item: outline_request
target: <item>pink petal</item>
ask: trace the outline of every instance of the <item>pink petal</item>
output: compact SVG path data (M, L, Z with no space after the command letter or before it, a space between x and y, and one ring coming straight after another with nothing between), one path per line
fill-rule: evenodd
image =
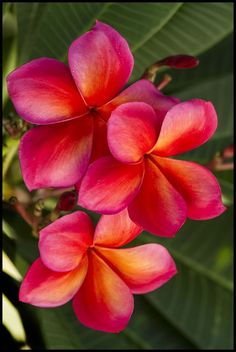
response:
M154 153L160 156L168 156L180 154L200 146L206 142L215 132L217 125L217 116L214 108L212 104L199 99L194 99L187 102L181 103L175 106L167 113L162 125L159 137L153 152Z
M188 211L187 216L192 219L197 220L204 220L216 217L225 211L226 209L223 205L221 199L221 192L220 187L214 175L206 168L191 162L176 160L172 159L155 157L155 159L162 171L171 183L183 197L187 203Z
M184 200L167 179L153 161L153 159L146 158L145 167L145 174L142 185L138 194L128 208L129 214L132 220L136 223L140 225L146 230L157 235L167 237L173 237L185 222L187 214L186 204Z
M108 155L110 155L110 152L107 141L107 124L97 113L94 117L93 115L94 129L93 142L92 153L90 161L90 163L101 157Z
M50 224L40 231L40 238L39 245L40 255L43 262L49 269L56 271L68 271L74 269L78 266L87 250L93 241L93 235L94 231L93 224L87 214L81 211L77 211L72 214L66 215Z
M87 109L85 104L77 89L70 72L69 68L64 64L55 59L45 58L41 58L32 61L22 66L11 73L7 78L7 83L9 95L13 103L18 114L24 119L29 122L37 124L48 124L66 120L86 113Z
M96 227L94 237L94 243L96 246L99 245L107 247L119 247L124 245L128 243L138 236L142 230L142 228L134 223L130 218L126 207L124 210L116 214L112 215L102 215Z
M72 43L69 49L69 65L73 76L78 88L85 99L88 105L92 107L101 105L107 102L115 96L127 82L132 71L133 65L133 57L126 41L118 32L108 25L96 20L96 25L88 32L81 36Z
M48 126L39 126L32 129L25 134L21 140L19 155L21 164L21 168L24 180L29 190L40 188L55 187L68 187L73 185L81 179L87 168L89 161L92 147L93 127L92 118L88 116L69 121Z
M62 305L68 302L76 294L83 282L87 271L88 264L87 255L77 268L71 271L65 273L52 271L42 264L40 257L35 261L29 269L21 285L19 295L19 300L39 307L54 307Z
M179 103L179 99L172 97L168 97L162 94L154 85L154 84L147 80L142 79L136 82L123 91L116 97L112 100L98 109L98 111L102 114L104 118L108 119L112 111L116 108L122 104L130 102L143 102L148 104L152 106L156 113L159 123L159 129L162 122L168 110L178 103Z
M119 249L112 249L96 247L97 252L113 267L131 290L131 292L137 294L150 292L161 286L169 280L172 276L176 274L176 267L174 261L167 250L163 246L156 244L147 244L131 248Z
M127 163L131 163L138 162L143 159L144 154L148 152L155 145L158 134L158 121L155 112L151 106L144 103L139 102L126 103L120 106L113 111L108 122L108 145L113 156L120 161Z
M127 286L123 281L99 256L93 252L89 258L89 262L88 273L84 282L81 288L73 299L73 308L77 316L78 320L88 327L97 330L116 333L124 329L128 323L133 311L134 304L132 294Z
M137 193L141 185L144 171L144 167L143 163L132 165L123 164L116 160L111 156L107 156L99 159L90 165L86 174L81 183L79 194L78 204L90 210L105 214L114 214L124 209L133 199Z

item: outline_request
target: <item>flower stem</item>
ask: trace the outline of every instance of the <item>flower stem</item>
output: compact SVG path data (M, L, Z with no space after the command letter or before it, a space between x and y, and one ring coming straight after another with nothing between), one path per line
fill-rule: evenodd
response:
M14 143L8 151L8 152L3 162L3 169L2 174L3 180L4 180L6 176L12 161L18 149L19 141L20 140L15 140Z

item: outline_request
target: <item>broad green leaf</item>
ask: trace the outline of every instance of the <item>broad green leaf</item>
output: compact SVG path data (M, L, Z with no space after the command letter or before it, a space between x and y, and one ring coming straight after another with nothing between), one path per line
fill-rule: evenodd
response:
M90 29L97 18L111 25L121 33L128 41L135 57L135 67L132 79L137 79L150 64L165 56L173 54L184 53L198 55L211 47L232 31L233 26L232 17L232 3L206 3L202 6L196 3L182 3L177 3L76 3L57 3L35 4L21 3L17 5L19 32L20 38L25 37L24 32L32 38L21 49L21 62L28 58L22 52L26 51L29 59L41 56L50 56L66 60L68 48L72 40L84 32Z
M206 221L188 221L173 239L162 239L150 234L141 234L137 240L138 243L143 242L157 242L166 246L172 254L176 262L178 270L178 275L160 289L145 296L155 305L158 312L160 312L175 325L174 326L193 342L197 344L200 349L231 349L233 342L233 288L232 275L233 253L233 235L232 231L233 219L233 210L231 206L223 215L218 218Z
M156 349L154 348L163 349L176 349L180 348L185 349L193 349L197 346L191 343L188 339L184 337L170 325L168 321L163 318L162 315L155 311L152 304L143 297L139 296L135 296L135 311L127 328L122 332L118 334L107 334L89 329L81 325L76 318L70 303L60 308L48 309L38 309L37 312L41 321L46 343L48 349L58 349L60 348L75 349Z

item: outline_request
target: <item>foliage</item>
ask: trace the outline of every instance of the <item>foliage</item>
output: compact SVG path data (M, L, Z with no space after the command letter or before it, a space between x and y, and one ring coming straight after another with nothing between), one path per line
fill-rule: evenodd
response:
M38 256L37 239L31 228L13 208L8 201L10 197L15 196L31 210L39 198L44 198L44 212L46 216L54 208L58 194L54 192L35 191L30 194L23 185L18 164L17 151L20 134L24 131L7 96L5 81L6 75L15 67L37 57L46 56L67 61L67 50L72 40L90 28L96 19L102 20L117 29L128 41L135 58L135 67L130 83L139 78L150 65L168 55L182 54L195 55L200 59L200 66L191 70L167 70L173 79L163 92L183 99L202 98L213 102L218 113L219 125L216 133L210 141L200 148L185 154L184 158L206 164L233 141L232 122L233 109L232 84L232 28L232 3L70 3L4 3L3 26L4 51L3 56L3 112L5 127L11 125L21 127L20 132L10 136L5 128L3 138L4 174L3 187L4 205L3 242L4 250L21 274L24 275L30 263ZM110 349L231 349L233 336L232 315L232 200L232 170L215 172L222 187L224 203L229 207L226 213L216 219L200 222L188 221L174 239L162 239L144 232L137 240L138 243L153 242L164 243L175 259L178 267L178 275L163 287L147 295L135 297L135 311L128 328L118 335L101 333L83 327L74 316L70 302L61 308L47 309L34 308L18 302L17 295L19 283L9 275L4 275L4 293L17 309L21 317L27 338L27 343L31 348L62 349ZM7 330L4 330L5 342L9 349L17 343ZM163 75L161 71L157 78L158 83ZM96 214L92 214L94 221L98 220Z

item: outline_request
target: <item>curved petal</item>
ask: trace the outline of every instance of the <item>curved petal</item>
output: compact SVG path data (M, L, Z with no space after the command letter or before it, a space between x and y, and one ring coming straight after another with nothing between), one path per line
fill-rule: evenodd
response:
M80 321L86 326L98 330L108 332L119 332L125 328L132 314L134 305L133 298L129 288L127 286L122 280L104 261L93 252L89 258L89 262L88 273L84 282L81 288L73 299L73 308L79 321Z
M156 244L145 244L137 247L120 249L112 249L96 247L98 253L115 268L119 275L125 282L130 289L132 293L138 294L145 293L152 291L166 283L170 278L176 274L177 270L174 261L167 250L167 249L160 245Z
M143 159L144 154L148 152L155 145L158 134L158 121L155 112L151 106L141 102L130 102L132 103L127 103L120 106L113 111L108 122L108 136L107 134L109 148L113 156L120 161L127 163L131 163L138 162Z
M96 227L94 235L94 245L99 245L107 247L119 247L124 245L128 243L138 236L142 230L142 228L134 223L130 218L126 207L124 210L116 214L112 215L102 215Z
M122 164L111 156L107 156L99 159L90 165L87 172L82 181L79 192L78 204L90 210L105 214L113 214L118 212L125 208L133 199L137 193L141 185L144 171L144 164L142 163L131 165Z
M45 58L41 58L32 61L20 67L7 76L7 84L9 95L13 103L18 114L27 121L36 124L48 124L67 120L86 113L87 109L85 104L77 89L70 72L69 68L64 64L55 59Z
M91 163L101 157L105 156L110 155L110 152L107 141L107 123L98 115L100 114L95 114L93 117L94 128L93 143L92 152L90 162Z
M206 142L215 132L217 125L217 117L216 112L211 102L206 102L199 99L194 99L187 102L181 103L175 106L167 113L162 125L159 137L155 146L152 152L160 156L170 156L180 154L198 147Z
M93 130L92 117L86 116L70 121L48 126L37 126L26 133L21 140L19 152L22 173L25 182L29 190L40 188L55 187L68 187L73 185L81 179L87 169L92 149Z
M98 108L98 111L102 114L104 118L108 119L112 111L122 104L130 102L143 102L148 104L152 106L156 113L159 123L159 129L162 122L168 110L181 101L176 98L163 95L155 86L154 84L147 80L143 79L134 83L124 90L116 97L112 100L106 104Z
M69 49L69 65L76 84L89 106L93 107L102 105L114 97L118 93L128 80L132 71L133 65L133 57L126 41L118 32L108 25L96 20L96 25L88 32L81 36L72 43Z
M169 182L154 162L153 159L147 158L145 166L145 174L142 185L138 194L132 203L128 206L129 215L134 222L140 225L146 230L157 235L167 237L173 237L185 222L187 214L186 203L182 197Z
M44 264L50 269L56 271L68 271L76 268L79 264L87 250L93 241L93 235L94 231L93 224L89 217L86 213L79 211L66 215L47 226L40 231L40 239L39 244L40 256Z
M35 261L29 269L21 285L19 295L19 300L26 303L40 307L56 307L67 303L76 294L83 282L87 272L88 263L87 256L86 256L77 268L71 271L64 273L52 271L45 266L43 264L40 258Z
M172 184L184 198L187 204L188 211L187 216L194 220L204 220L213 218L223 213L226 209L222 203L221 196L221 190L216 178L209 170L204 167L191 162L172 159L155 157L155 158L161 170Z

